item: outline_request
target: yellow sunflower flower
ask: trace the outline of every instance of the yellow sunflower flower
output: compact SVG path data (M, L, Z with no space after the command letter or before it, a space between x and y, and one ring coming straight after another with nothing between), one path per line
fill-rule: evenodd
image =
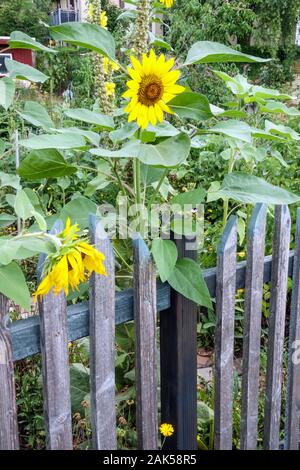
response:
M36 301L38 297L42 297L50 292L52 288L55 295L59 294L63 289L66 295L68 295L70 286L72 290L78 289L79 284L87 280L90 275L94 272L100 275L107 276L104 264L105 256L88 243L85 238L78 236L79 228L77 224L71 225L70 219L68 219L64 230L56 236L61 240L61 246L57 252L46 259L44 272L45 276L34 294L34 300Z
M161 3L168 8L171 8L173 6L174 0L160 0Z
M111 82L106 82L105 87L106 85L106 90L107 96L113 96L115 92L115 83Z
M128 89L122 96L131 100L125 110L129 114L128 121L137 121L138 125L144 129L150 123L154 126L159 122L164 121L164 112L173 114L167 103L172 100L175 96L183 92L185 87L175 84L180 76L180 70L171 70L174 65L174 58L167 60L162 53L158 58L152 49L148 55L143 54L142 63L132 56L130 57L132 65L128 70L131 80L127 82Z
M161 434L165 437L171 437L174 433L174 427L170 424L166 423L162 423L159 429Z
M107 16L106 11L102 11L100 17L100 26L106 29L107 29L108 20Z

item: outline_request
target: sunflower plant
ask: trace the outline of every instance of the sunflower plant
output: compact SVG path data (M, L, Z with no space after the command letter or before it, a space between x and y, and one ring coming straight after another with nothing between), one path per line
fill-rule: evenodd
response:
M189 88L189 68L198 64L237 63L264 63L270 59L256 57L215 42L201 41L192 45L184 62L173 56L171 46L162 38L164 13L172 8L173 0L139 0L131 14L133 25L129 26L122 50L117 50L108 19L99 0L91 0L87 19L85 23L72 22L49 28L52 39L78 48L80 54L90 54L93 60L95 102L92 109L64 107L60 109L60 122L38 102L19 103L15 99L15 77L41 84L50 78L32 67L10 60L5 61L10 76L0 79L0 104L15 120L17 115L25 127L29 122L31 133L20 140L21 160L17 175L0 175L2 186L11 187L14 210L22 225L17 236L0 238L0 276L8 280L1 292L17 300L8 284L18 276L18 286L25 283L16 260L44 252L47 256L44 268L44 279L35 293L36 297L45 294L53 287L57 293L62 290L66 293L86 280L92 271L106 275L104 259L78 235L78 230L87 228L87 215L97 211L97 192L110 185L114 187L117 203L122 197L132 220L138 213L139 221L127 228L129 233L139 232L143 235L148 221L145 212L154 204L175 205L179 214L185 211L185 205L189 205L188 216L192 226L203 223L202 216L196 208L206 200L222 199L224 204L224 225L227 219L230 199L246 205L261 202L273 204L298 202L299 197L281 188L277 188L254 175L255 164L263 153L261 149L272 142L297 142L300 138L296 131L265 117L268 112L273 117L278 110L289 109L282 101L286 98L278 92L249 84L243 76L232 77L216 72L234 94L236 101L221 108L209 102L206 96L195 92ZM161 280L169 282L173 288L199 304L211 308L211 303L199 264L191 259L179 257L174 241L163 237L164 226L156 234L146 237ZM187 171L191 150L201 152L213 135L224 142L224 156L229 162L228 173L223 182L217 182L208 193L201 187L194 187L179 194L172 185L169 175ZM54 178L63 185L63 178L72 177L85 182L82 194L77 194L56 214L45 214L39 207L33 190L25 186L29 180L38 192L40 183ZM41 53L56 54L55 45L44 46L22 32L12 32L9 47L27 48ZM59 218L67 223L65 230L57 237L47 234L54 220ZM175 237L193 234L178 224L175 216L169 224ZM131 271L130 261L126 260L117 239L115 245L117 258ZM244 172L236 171L237 161L246 160ZM23 298L18 297L17 302L26 304L27 295L23 289ZM33 221L40 228L38 233L31 227ZM156 25L156 34L150 32L150 24Z

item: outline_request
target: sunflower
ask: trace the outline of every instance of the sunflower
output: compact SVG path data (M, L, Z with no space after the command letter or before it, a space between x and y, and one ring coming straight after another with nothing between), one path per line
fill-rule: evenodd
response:
M167 104L178 94L184 92L184 87L176 84L180 76L180 70L171 70L174 65L174 58L166 60L163 53L158 58L152 49L148 55L143 54L142 61L138 61L135 57L130 56L132 67L128 67L128 72L131 78L127 83L128 89L122 96L131 100L125 110L129 114L128 121L130 122L136 120L139 126L144 129L150 122L154 127L157 123L157 121L162 122L164 118L164 112L174 114Z
M173 6L174 0L160 0L161 3L168 8L171 8Z
M59 294L63 289L67 296L70 286L72 290L78 289L78 285L82 282L86 281L90 275L94 272L100 275L108 276L103 263L105 256L88 243L85 238L80 237L78 233L79 229L77 224L71 225L70 219L68 219L65 228L61 233L57 235L61 242L61 246L57 252L46 259L44 271L45 276L34 294L34 300L36 301L38 297L42 297L50 292L52 288L55 295Z

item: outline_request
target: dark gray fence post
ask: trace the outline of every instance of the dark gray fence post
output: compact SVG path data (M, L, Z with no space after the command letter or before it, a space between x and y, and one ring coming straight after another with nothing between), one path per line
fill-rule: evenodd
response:
M172 438L167 438L163 449L193 450L197 449L197 305L171 289L170 308L160 314L160 336L161 358L161 421L172 424L176 430ZM179 256L196 259L197 252L186 250L186 239L176 240Z

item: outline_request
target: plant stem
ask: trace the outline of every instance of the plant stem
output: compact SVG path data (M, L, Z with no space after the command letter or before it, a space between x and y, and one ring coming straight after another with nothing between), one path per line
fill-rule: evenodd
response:
M136 157L133 161L134 181L135 192L136 204L141 204L142 200L141 195L141 168L140 161Z
M168 172L168 170L165 170L161 177L149 202L148 207L152 208L151 207L151 206L155 201L157 195L161 187Z
M224 199L223 204L223 229L225 229L227 222L229 206L229 199ZM232 173L234 167L235 161L235 152L231 157L229 161L228 168L228 174Z

